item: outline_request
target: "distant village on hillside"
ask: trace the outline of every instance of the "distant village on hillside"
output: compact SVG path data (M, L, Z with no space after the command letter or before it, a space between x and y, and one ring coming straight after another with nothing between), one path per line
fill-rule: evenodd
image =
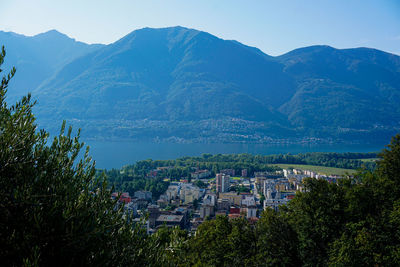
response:
M258 221L262 210L269 208L278 210L281 205L285 205L294 198L297 191L304 191L303 180L308 177L326 180L331 183L335 183L344 176L332 175L323 175L310 170L286 169L270 172L255 172L253 177L248 177L248 170L243 168L239 174L233 169L223 169L212 178L210 170L198 169L191 173L191 181L182 178L179 182L171 182L167 190L155 202L150 191L136 191L132 197L127 192L123 193L116 192L112 194L113 199L118 199L119 205L124 205L124 210L134 215L135 221L144 223L149 234L156 232L161 227L179 227L193 233L202 222L220 216L227 216L231 218L243 217L252 222ZM159 167L147 173L147 177L155 177L159 172L172 167Z

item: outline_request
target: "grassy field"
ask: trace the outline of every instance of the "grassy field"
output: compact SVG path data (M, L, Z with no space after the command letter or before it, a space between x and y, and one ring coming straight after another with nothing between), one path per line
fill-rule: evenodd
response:
M308 170L322 174L329 175L338 175L353 174L357 171L356 170L350 169L345 169L329 167L312 165L292 164L270 164L270 166L277 166L284 169L292 168L304 170Z

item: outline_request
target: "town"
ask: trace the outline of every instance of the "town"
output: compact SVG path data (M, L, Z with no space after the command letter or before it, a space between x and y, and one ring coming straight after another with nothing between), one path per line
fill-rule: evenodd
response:
M269 208L278 210L281 205L285 205L294 198L296 192L305 190L303 186L303 179L308 178L324 179L331 183L335 183L344 176L336 175L325 175L313 171L287 168L280 170L254 172L254 176L249 177L247 169L242 169L240 173L236 173L235 169L222 169L213 178L211 170L204 169L197 169L190 173L190 179L182 179L170 182L167 190L155 201L150 191L135 191L133 197L126 192L112 194L113 199L118 198L119 205L123 205L125 211L131 213L135 217L134 221L144 223L148 234L154 233L161 227L179 227L194 233L199 225L206 220L212 219L218 216L227 216L231 219L241 217L245 218L252 224L259 220L262 210ZM155 177L158 173L173 168L172 167L159 167L146 173L148 177Z

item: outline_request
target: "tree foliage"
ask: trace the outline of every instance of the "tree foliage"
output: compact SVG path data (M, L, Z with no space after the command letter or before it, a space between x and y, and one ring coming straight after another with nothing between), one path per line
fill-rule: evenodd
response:
M140 250L144 239L140 237L142 231L138 228L134 228L129 224L128 217L115 207L115 203L110 197L110 190L104 177L95 177L95 164L89 156L87 147L82 160L76 161L84 144L79 141L79 130L76 136L72 136L72 127L65 131L65 123L62 124L60 134L50 142L46 131L42 130L38 131L32 109L35 103L29 94L14 105L8 106L5 100L9 82L15 72L14 68L1 82L0 93L0 225L0 238L2 245L0 256L2 263L7 266L14 265L52 265L57 262L63 265L120 265L124 263L140 261ZM0 65L4 62L5 51L3 47L0 57Z

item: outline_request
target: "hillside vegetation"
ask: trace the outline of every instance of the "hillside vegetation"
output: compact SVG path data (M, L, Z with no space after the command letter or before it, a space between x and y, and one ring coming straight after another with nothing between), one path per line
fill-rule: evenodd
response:
M38 123L56 133L59 125L53 122L65 119L76 127L82 127L84 135L93 139L122 140L153 140L171 142L199 142L292 143L306 142L311 143L366 143L384 144L400 130L400 57L395 55L369 48L337 49L327 46L315 46L300 48L278 57L270 57L258 49L233 41L221 39L208 33L182 27L172 27L159 29L146 28L134 31L114 43L104 46L89 46L75 41L53 31L32 37L19 36L0 32L1 40L9 44L10 54L23 53L17 59L28 59L33 64L22 68L23 75L16 78L17 91L32 90L39 103L37 107ZM39 47L47 47L51 45L52 49L36 49L40 40Z

